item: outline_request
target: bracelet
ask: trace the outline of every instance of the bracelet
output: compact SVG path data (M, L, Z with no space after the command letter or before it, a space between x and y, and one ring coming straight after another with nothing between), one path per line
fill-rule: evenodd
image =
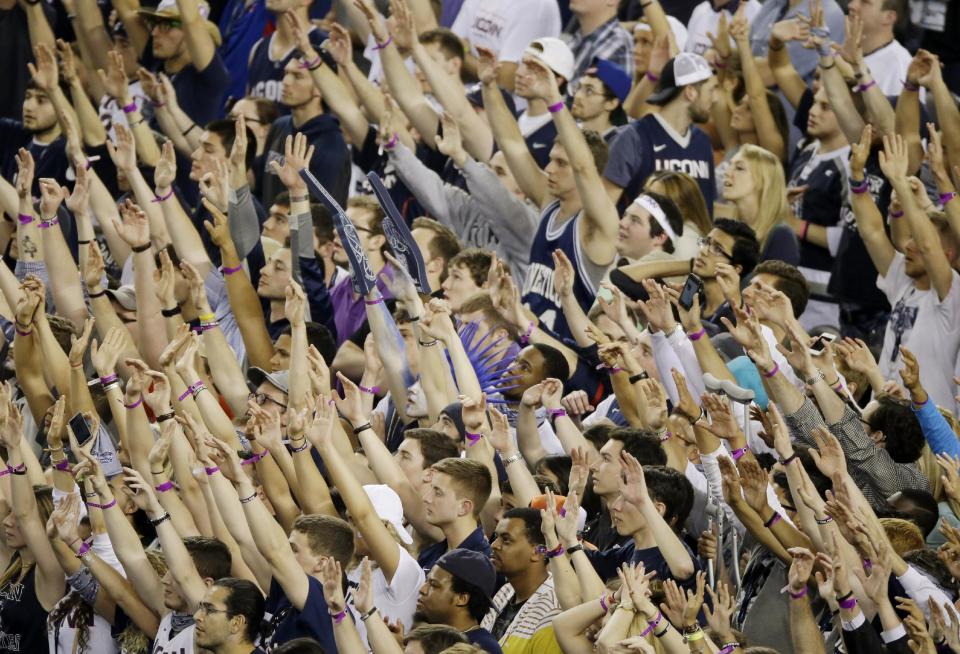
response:
M373 50L380 50L384 49L392 43L392 35L389 35L387 40L381 44L379 42L374 46Z
M562 100L558 102L547 107L549 112L552 114L557 113L563 110L566 106Z
M697 630L688 634L684 633L684 640L686 643L693 642L704 639L704 634L701 628Z
M818 518L815 518L817 524L820 525L824 525L829 524L831 521L832 523L832 519L829 515L822 519Z
M212 476L221 470L218 466L214 466L212 467L204 467L205 472L207 476Z
M529 324L524 334L519 338L521 345L528 345L529 343L530 337L538 321L534 320L529 323Z
M240 271L243 269L243 265L241 264L234 267L229 267L222 265L220 269L223 275L228 276Z
M159 493L165 492L173 488L173 481L168 480L163 483L159 485L155 486L155 490Z
M174 411L170 411L170 412L160 415L156 417L156 422L161 423L172 419L176 416Z
M132 252L137 253L142 253L148 251L151 247L151 242L146 243L138 246L131 247Z
M110 502L106 504L102 504L91 502L86 502L86 505L91 508L95 508L103 510L111 508L117 504L115 497Z
M641 638L652 632L660 623L662 619L662 612L658 610L657 614L653 620L648 622L648 626L640 635ZM701 636L702 638L702 631Z
M582 543L577 543L577 544L566 549L567 555L571 555L577 552L580 552L584 550Z
M69 471L70 468L68 459L64 458L63 460L54 463L54 469L61 471Z
M170 513L166 513L159 518L150 520L150 524L155 527L166 521L171 519Z
M697 341L705 335L706 331L704 327L700 327L702 328L698 331L693 333L688 333L687 336L691 341Z
M505 468L516 461L520 461L523 457L522 453L517 452L505 458L502 462Z
M548 551L545 546L539 546L538 549L543 556L547 559L552 559L560 556L566 552L561 542L556 547Z
M851 590L846 594L841 597L836 597L836 601L839 603L846 601L850 598L853 597L853 591Z
M646 79L647 79L652 82L656 83L660 80L659 76L649 71L648 70L645 74Z
M304 437L304 443L297 447L290 447L290 453L298 453L302 452L306 450L310 447L310 443Z
M418 339L418 344L423 347L430 347L434 346L438 343L438 339L434 339L430 341L425 341Z
M370 306L381 304L383 303L383 297L378 297L378 298L371 300L364 300L365 305Z
M548 409L547 412L548 418L552 420L558 417L566 417L568 414L564 408L556 408L554 409Z
M106 290L102 290L94 293L88 293L88 297L91 299L95 299L107 295L107 291Z
M26 475L26 467L25 463L21 463L17 465L12 467L7 466L10 472L15 475Z
M353 429L353 434L358 435L362 432L368 429L372 429L371 423L369 422L363 424L358 427Z
M85 541L76 552L75 556L79 559L81 558L89 552L92 546L90 542Z
M642 380L649 379L649 375L644 371L632 375L628 378L629 384L634 384Z
M165 195L161 196L157 195L153 198L152 202L156 203L163 202L173 196L174 192L172 186Z
M255 491L254 493L249 496L245 498L239 498L240 503L242 504L246 504L252 502L257 496L257 492Z
M207 323L215 320L215 315L212 311L198 316L198 320L202 323Z
M199 327L195 328L196 333L201 333L215 329L219 326L218 321L212 321L210 322L202 322Z
M869 186L868 182L866 178L862 180L850 180L850 189L852 193L857 194L863 194L869 190Z
M391 137L387 142L383 144L383 148L387 150L391 150L397 145L398 141L398 135L394 132Z
M939 200L941 205L945 205L957 197L957 192L953 191L948 192L939 194Z
M201 392L207 389L205 385L201 382L193 386L190 390L192 396L196 399L197 395Z
M468 447L471 447L478 443L482 437L482 433L477 433L465 432L465 438L468 442Z
M380 387L378 386L367 387L363 385L358 385L359 391L366 393L373 395L378 395L381 391Z
M899 211L891 212L888 217L894 218L894 219L902 217L904 215L904 211L902 210L897 210Z
M841 609L849 610L856 606L857 602L856 598L852 596L852 590L847 599L840 601L838 599L838 604Z
M170 309L161 309L161 315L166 318L172 317L178 315L182 313L181 306L177 305Z
M763 524L764 528L768 529L781 520L781 516L778 512L774 511L773 515L765 522Z
M800 232L798 236L800 240L804 242L807 240L807 236L810 226L810 222L803 219Z
M734 651L740 647L740 643L736 641L731 641L731 642L724 644L723 648L719 650L718 654L730 654Z
M32 334L32 329L24 331L20 329L21 328L15 326L15 331L17 335L24 336L28 336Z
M876 80L872 80L868 82L860 85L855 88L855 91L859 93L863 93L872 87L876 85Z
M372 606L369 610L364 613L360 615L360 621L365 622L376 613L378 609L376 606Z
M192 123L191 125L186 131L182 132L182 135L185 136L188 134L197 127L197 123Z
M609 606L607 603L607 595L603 593L599 599L600 605L605 614L609 611ZM613 597L614 596L610 596L610 602L612 605Z
M779 364L775 363L774 367L768 372L763 372L763 376L768 379L774 377L779 371Z
M745 447L734 450L730 453L734 461L737 461L745 455L749 451L749 447L745 445Z
M30 214L18 214L18 220L21 225L28 225L34 221L34 216Z
M795 452L785 459L782 459L778 462L783 466L787 466L799 457L799 453Z
M7 468L0 470L0 478L7 475L11 474L12 470L9 466Z
M821 370L817 369L817 374L813 377L809 379L805 379L803 380L806 385L811 386L815 385L818 381L825 381L825 376Z
M330 616L333 620L334 624L337 625L341 624L347 613L347 609L345 608L340 611L341 612L336 613L328 612Z
M903 89L907 91L916 92L920 91L920 85L909 81L910 80L904 80L903 85Z
M306 69L311 71L319 68L322 63L322 59L319 54L313 60L307 61L303 61L300 65L301 69Z
M46 229L59 224L59 219L55 216L47 220L41 219L38 225L40 229Z
M255 464L264 458L269 455L269 450L266 449L261 452L250 457L240 462L241 466L251 465Z
M122 111L126 114L132 113L137 111L137 106L135 101L131 100L130 103L122 107Z
M141 396L134 402L130 404L124 404L125 409L134 409L138 407L142 404L143 400Z
M871 559L867 558L866 558L862 560L862 565L865 571L868 571L872 570L873 566Z
M99 380L101 385L104 386L117 381L118 377L116 373L114 373L104 377L100 377Z
M784 43L778 40L779 47L775 47L775 46L772 40L768 43L768 50L779 51L783 49L784 49L785 45Z

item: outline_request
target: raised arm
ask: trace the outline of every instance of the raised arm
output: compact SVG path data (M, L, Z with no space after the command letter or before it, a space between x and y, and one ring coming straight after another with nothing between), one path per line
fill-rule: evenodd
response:
M41 234L44 256L57 313L71 319L76 324L81 324L88 314L78 270L57 219L57 212L66 193L54 179L40 179L41 199ZM77 173L77 181L73 192L81 195L86 193L86 172L82 167Z
M921 49L916 54L910 64L904 85L896 101L895 114L895 132L906 141L910 156L908 172L914 175L922 163L923 150L920 132L920 78L928 76L932 65L931 54Z
M809 35L809 28L807 24L799 19L795 18L774 23L768 46L768 62L777 84L790 104L796 109L808 88L801 75L797 72L792 63L787 45L791 40L805 41Z
M896 253L895 249L884 229L883 219L868 191L862 193L851 193L851 200L858 229L873 263L881 275L885 275ZM851 187L865 183L864 167L870 152L873 138L872 128L869 124L865 126L859 142L853 145L851 150L850 169Z
M196 69L201 72L206 69L216 54L216 45L211 34L206 27L205 20L201 14L198 0L177 0L177 5L180 11L180 18L185 34L186 45L190 55L191 62Z
M771 152L781 161L786 161L788 146L776 125L767 97L767 91L752 53L749 35L749 26L744 11L747 5L742 5L736 13L730 27L730 32L737 44L744 81L759 145Z
M155 198L162 208L165 223L177 252L181 259L190 262L204 279L213 267L202 241L199 233L185 212L172 187L176 174L176 161L172 143L166 142L163 147L161 158L155 169L154 180L156 185ZM185 2L195 2L195 0L181 0Z

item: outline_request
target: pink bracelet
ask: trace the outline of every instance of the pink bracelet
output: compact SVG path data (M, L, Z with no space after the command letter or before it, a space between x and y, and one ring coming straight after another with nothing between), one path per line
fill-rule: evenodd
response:
M564 408L556 408L547 410L547 415L552 419L559 417L563 417L568 415Z
M732 451L731 455L734 461L737 461L745 455L749 450L749 448L745 446L745 447L737 449Z
M129 114L137 111L137 107L136 103L133 99L128 105L122 107L122 111L126 114Z
M904 215L904 211L903 210L899 210L889 214L891 218L895 218L894 219L902 217Z
M521 344L525 345L529 344L529 340L531 335L533 331L536 326L537 322L535 320L530 322L524 334L519 339Z
M249 458L244 460L240 462L241 466L252 465L258 462L264 458L269 455L269 450L264 449L260 454L255 454Z
M156 196L150 201L156 203L163 202L170 198L174 193L172 186L169 191L165 195L161 196Z
M550 114L557 113L561 111L566 107L564 103L561 99L561 101L547 107Z
M657 75L649 71L645 72L645 77L650 81L655 83L659 81L660 77Z
M39 223L39 229L47 229L51 227L59 224L59 219L55 216L48 220L41 219Z
M373 395L379 394L381 391L380 387L378 386L367 387L363 385L358 385L359 390L362 392Z
M174 487L172 481L168 480L160 485L155 486L155 490L159 493L162 493L172 489Z
M482 434L477 433L465 432L465 437L468 442L468 447L472 447L481 440Z
M226 276L228 276L240 271L244 268L242 264L234 267L221 266L221 273Z
M705 335L706 331L703 326L700 330L691 334L687 334L689 340L693 341L697 341Z
M952 192L942 193L939 196L939 200L941 205L945 205L957 197L957 192L951 191Z
M383 302L383 297L379 297L373 300L364 300L365 304L365 305L370 306L380 304L384 303Z
M26 225L32 223L34 220L34 216L29 214L18 214L18 220L21 225Z
M81 558L89 552L92 546L90 542L84 542L75 554L78 559Z
M799 592L795 593L788 589L788 594L791 599L799 599L807 595L808 591L807 587L803 587Z
M392 42L392 35L389 35L387 40L383 43L377 43L373 49L377 50L381 50L389 46Z
M857 603L856 598L852 596L842 601L838 602L840 608L848 610L853 608Z
M606 594L602 594L599 600L601 608L602 608L605 613L609 611L609 608L607 604L606 599L607 598ZM612 598L611 596L611 600L612 602Z
M103 377L99 377L100 385L105 386L110 383L117 381L118 375L115 373Z
M62 471L69 471L70 468L68 459L64 459L53 466L55 470Z
M856 87L856 92L862 93L866 91L877 84L875 80L872 80L869 82Z
M134 409L138 407L142 404L143 400L142 396L134 402L130 404L124 404L125 409Z
M204 467L205 473L206 471L207 476L212 476L221 470L218 466L214 466L212 467Z
M768 379L774 377L779 371L779 364L775 363L774 367L768 372L763 372L763 376Z
M337 614L330 613L330 615L336 625L338 625L342 622L345 617L347 613L347 609L345 608Z
M388 141L383 145L384 149L388 150L392 150L397 144L398 140L398 136L395 132Z
M654 620L648 622L648 626L640 635L641 639L647 635L654 630L660 623L662 619L662 612L658 611L657 615L655 616Z
M320 55L317 55L317 57L310 61L303 61L300 65L301 69L313 70L320 66L322 62Z

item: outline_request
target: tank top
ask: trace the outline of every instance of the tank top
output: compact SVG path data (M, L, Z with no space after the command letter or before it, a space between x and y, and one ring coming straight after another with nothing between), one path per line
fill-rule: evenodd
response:
M576 271L573 291L578 303L585 312L589 311L594 301L599 283L605 270L590 263L581 248L578 230L581 212L560 225L560 201L556 200L543 208L538 228L533 240L530 253L530 262L522 293L522 301L527 304L544 326L562 339L572 337L553 284L553 250L560 249L565 253Z
M11 582L0 588L0 654L25 652L31 654L47 652L47 628L46 624L48 612L42 607L36 595L35 578L35 565L19 583Z
M116 654L119 650L117 643L112 634L112 628L109 622L101 616L91 611L87 626L87 647L81 650L78 643L74 642L78 635L75 611L72 610L56 624L48 624L48 645L50 654ZM69 593L58 604L68 601Z

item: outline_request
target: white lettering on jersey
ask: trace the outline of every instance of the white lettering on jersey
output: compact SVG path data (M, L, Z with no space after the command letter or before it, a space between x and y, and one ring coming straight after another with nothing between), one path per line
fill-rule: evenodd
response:
M665 170L681 172L685 173L695 178L704 179L709 179L710 175L708 162L700 160L680 159L656 159L656 170Z

